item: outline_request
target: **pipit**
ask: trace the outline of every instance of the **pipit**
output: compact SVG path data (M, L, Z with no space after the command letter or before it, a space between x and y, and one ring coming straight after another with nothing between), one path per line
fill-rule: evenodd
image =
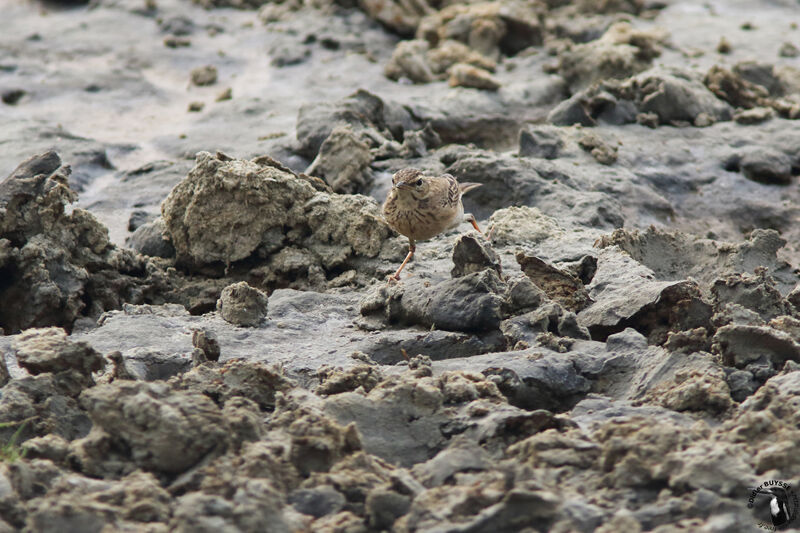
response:
M459 183L450 173L439 176L425 176L419 169L407 168L394 173L392 187L383 206L383 215L389 226L409 239L409 251L405 259L398 269L389 279L399 281L399 274L414 254L416 241L429 239L463 222L470 222L477 231L481 232L473 215L464 213L462 195L470 190L479 187L480 183Z

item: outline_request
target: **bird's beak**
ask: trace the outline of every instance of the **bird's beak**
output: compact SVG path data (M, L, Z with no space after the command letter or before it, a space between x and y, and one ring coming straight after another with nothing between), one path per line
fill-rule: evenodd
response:
M408 183L404 182L400 182L396 184L393 184L393 188L396 189L401 189L410 187Z

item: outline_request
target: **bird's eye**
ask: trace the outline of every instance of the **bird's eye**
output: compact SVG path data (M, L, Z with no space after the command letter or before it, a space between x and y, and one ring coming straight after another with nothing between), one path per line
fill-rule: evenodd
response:
M422 179L418 179L416 183L416 186L421 186L423 184L423 180Z

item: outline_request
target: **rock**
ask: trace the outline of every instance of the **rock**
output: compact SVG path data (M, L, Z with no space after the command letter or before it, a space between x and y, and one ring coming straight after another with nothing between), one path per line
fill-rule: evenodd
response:
M711 307L702 300L700 290L696 283L691 281L654 281L646 279L652 276L647 268L631 264L630 259L606 249L598 258L598 270L587 289L594 303L577 314L579 323L589 329L593 339L603 340L610 334L632 327L647 335L649 342L659 344L666 341L668 331L678 331L708 326L711 315Z
M592 299L581 281L572 275L534 256L528 256L521 252L515 257L525 275L551 299L561 304L567 309L574 312L579 312L593 303Z
M520 130L519 145L519 155L523 157L535 157L549 159L556 159L565 145L558 128L544 126L531 126Z
M271 411L275 410L277 393L289 392L293 383L287 379L279 369L268 366L263 363L238 360L227 361L221 368L213 368L206 365L202 365L174 377L170 382L170 386L177 390L189 393L201 393L210 398L221 407L233 399L244 398L252 402L262 411Z
M154 257L171 258L175 256L175 250L171 243L164 237L166 226L162 217L159 217L153 221L145 223L138 227L130 236L126 238L125 244L132 249L144 255Z
M732 72L717 66L713 66L704 77L704 84L718 97L726 101L735 107L748 109L765 104L768 93L763 87L752 83L744 79Z
M434 46L447 39L460 41L488 58L497 59L501 53L505 55L514 55L531 46L538 46L542 44L544 35L542 20L544 9L538 4L525 5L511 2L488 2L471 5L453 4L429 15L421 21L417 31L417 37L426 39Z
M462 64L461 70L469 71L465 67L471 67L487 73L494 72L497 66L495 61L467 45L452 39L445 39L427 52L426 57L432 71L439 76L449 72L453 76L452 68ZM461 75L455 73L456 77L460 76L466 78L471 75L467 72ZM482 72L477 72L476 76L488 76ZM494 79L489 76L490 81Z
M750 276L739 274L731 274L722 279L716 280L711 288L714 299L714 307L719 309L730 303L740 305L757 313L764 322L769 321L781 315L790 315L790 307L776 288L774 280L766 275L765 269L761 269L758 276Z
M298 65L308 60L311 55L311 50L303 44L297 43L278 43L270 48L269 53L271 65L279 68L287 66Z
M183 495L176 499L173 516L169 523L169 530L182 533L197 531L268 531L278 533L289 533L289 528L281 513L281 498L271 483L265 479L245 479L237 484L228 499L220 495L207 493L200 491Z
M107 230L88 212L77 207L69 210L65 207L76 199L76 194L68 186L69 167L61 167L61 158L54 152L48 152L29 159L18 166L0 185L0 263L5 281L0 288L0 300L8 303L0 308L0 325L8 335L31 327L59 326L70 329L77 318L84 316L97 317L105 310L118 308L126 301L141 302L163 288L146 269L143 259L130 251L119 249L109 242Z
M699 115L704 113L714 121L729 120L732 115L732 109L725 103L717 99L714 94L688 73L674 69L669 70L656 67L633 77L626 85L626 89L634 91L638 111L645 113L653 113L657 115L661 124L667 124L680 121L685 121L693 124Z
M428 42L424 40L416 39L400 41L396 46L389 61L387 63L384 69L384 74L389 78L395 80L406 78L415 83L427 83L434 80L436 77L428 60L427 54L430 49Z
M336 102L317 102L302 105L299 109L296 128L297 132L297 139L300 143L299 152L306 157L312 158L316 156L322 144L336 127L345 124L351 125L355 131L369 130L388 139L402 140L404 130L415 129L415 121L406 109L396 104L384 100L366 90L360 90Z
M373 200L360 196L328 194L315 189L311 180L296 176L262 159L252 161L232 160L224 156L216 157L201 151L196 165L187 178L176 186L162 205L162 214L179 262L197 265L229 264L251 257L270 258L258 273L265 286L288 277L292 279L304 277L314 282L314 276L324 276L324 269L342 267L356 257L377 257L390 234L390 230L381 220L377 203Z
M733 116L733 120L739 124L747 125L760 124L775 117L775 113L771 107L755 107L754 108L742 110L736 110Z
M345 506L345 497L332 486L328 485L323 485L310 489L299 489L293 492L289 495L288 502L299 512L318 518L326 515L338 513Z
M195 348L200 350L203 354L206 361L218 361L220 356L220 348L218 340L215 334L208 330L196 329L192 331L192 344Z
M94 372L102 370L105 366L104 359L87 343L70 341L63 329L57 328L28 329L16 339L13 345L18 364L34 375L46 372L59 372L72 369L88 377Z
M372 161L369 146L361 140L349 124L335 128L321 146L318 155L306 171L310 175L321 177L329 184L334 192L351 194L366 192L374 181L369 166Z
M800 51L793 43L789 42L783 42L777 54L781 57L787 57L792 58L796 57L800 55Z
M470 233L459 237L456 241L453 247L453 255L452 255L454 266L451 272L451 276L455 278L481 271L487 268L495 270L498 274L502 274L502 269L499 257L490 244L483 236L477 236L476 234Z
M156 216L141 210L137 210L132 212L129 218L127 227L128 231L133 232L138 228L144 224L150 222L156 218Z
M786 360L800 362L800 345L788 334L769 327L731 324L720 327L714 335L712 348L722 356L723 364L741 369L752 363L766 365L774 369L782 368Z
M501 83L487 71L467 64L459 63L449 68L449 77L448 82L451 87L455 87L459 86L492 91L496 91L501 87Z
M588 152L600 163L606 165L611 165L617 161L618 148L608 143L594 133L588 132L581 137L578 142L582 149Z
M266 294L250 286L245 282L240 282L228 286L223 290L217 303L217 310L226 321L239 326L256 327L267 317L268 301Z
M391 323L413 324L453 331L485 331L497 328L503 317L503 295L506 287L494 270L489 269L441 282L429 287L423 282L413 280L406 281L401 285L389 287L378 287L361 302L361 315L382 315L385 320Z
M760 267L766 268L765 274L773 278L779 291L786 293L796 286L794 275L790 274L791 267L778 257L779 251L787 242L774 230L754 230L747 241L737 244L711 240L678 232L660 230L652 227L644 231L615 230L610 236L603 236L596 245L600 248L616 245L635 260L652 270L657 280L667 281L692 278L708 288L719 279L734 273L749 273Z
M208 86L216 83L218 74L216 66L210 65L205 65L207 66L198 67L192 70L190 75L192 83L197 86Z
M7 366L4 352L0 349L0 389L10 380L10 375Z
M383 378L381 371L376 367L368 365L359 365L345 371L328 367L322 367L317 372L320 379L320 384L315 391L318 395L329 395L352 391L361 388L366 392L372 390Z
M173 475L181 473L195 465L202 459L224 453L230 442L230 430L220 411L211 400L200 394L173 391L163 383L152 383L121 381L106 385L99 385L84 392L79 400L92 420L94 426L89 436L74 443L71 448L75 458L84 470L102 475L107 467L103 464L110 458L90 445L99 438L107 440L129 461L124 469L129 471L136 467L149 471Z
M396 519L406 514L411 506L411 497L391 490L381 489L373 489L367 496L365 503L365 509L369 525L374 528L381 530L390 529L394 523Z
M414 33L422 17L432 11L431 7L427 3L417 4L409 4L388 0L359 0L358 4L363 11L368 15L393 31L403 36L409 36Z
M51 434L43 437L38 437L27 440L22 446L22 455L30 459L46 459L57 464L63 464L68 451L68 442L60 436Z
M739 158L738 165L745 177L754 181L767 184L784 185L789 185L792 180L792 161L786 154L770 148L756 148L744 152Z
M662 31L652 31L634 30L628 23L618 23L611 26L601 38L591 43L576 45L560 55L559 73L564 77L573 93L584 89L596 82L611 78L622 79L632 76L647 69L652 59L660 54L661 43L666 37Z

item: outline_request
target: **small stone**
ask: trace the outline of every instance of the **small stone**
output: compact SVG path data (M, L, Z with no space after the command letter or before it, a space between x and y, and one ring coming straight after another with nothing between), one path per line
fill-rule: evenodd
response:
M756 107L751 109L740 109L735 111L733 117L734 121L743 125L748 125L759 124L775 117L775 113L771 107Z
M217 309L224 320L239 326L257 326L267 317L268 303L268 298L263 292L250 286L245 282L240 282L228 286L222 290L220 297L217 302Z
M499 256L494 250L486 239L482 237L478 237L475 233L460 236L454 246L452 256L454 266L451 272L451 276L455 278L463 276L490 268L501 274L502 270Z
M365 502L366 512L370 526L379 530L391 530L394 523L397 518L406 514L411 506L411 497L390 490L382 489L375 489L368 494Z
M295 490L288 497L288 502L300 513L313 516L316 518L339 512L344 506L346 502L345 497L331 485L322 485L312 488Z
M781 46L778 53L780 57L788 57L792 58L796 57L800 54L800 50L792 43L788 42L784 42Z
M592 132L587 132L579 139L578 143L584 150L589 152L599 163L606 165L610 165L616 162L618 152L617 147L606 142L596 134Z
M170 36L165 38L163 42L166 47L170 48L189 47L191 44L191 40L185 37Z
M695 118L693 123L695 127L708 127L713 125L714 121L712 117L708 114L704 112L700 112Z
M549 159L556 159L559 155L564 143L560 136L559 129L544 126L521 129L519 139L519 155L523 157L533 157Z
M498 90L501 86L500 82L486 70L463 63L458 63L449 69L450 76L448 82L451 87L466 87L492 91Z
M197 67L191 71L191 82L197 86L207 86L212 85L217 82L218 73L217 68L212 65L205 65L207 66Z
M221 92L216 96L215 101L219 102L229 100L233 99L232 98L232 88L228 87Z
M721 54L729 54L732 49L731 43L723 36L720 40L717 46L717 52Z
M3 91L0 97L5 104L10 105L16 105L23 96L27 94L25 90L19 89L11 89Z
M205 105L204 102L198 101L194 101L189 104L188 109L189 112L198 112L202 111Z
M192 343L195 348L202 351L207 361L218 361L220 356L220 347L216 335L210 331L202 329L192 329Z

